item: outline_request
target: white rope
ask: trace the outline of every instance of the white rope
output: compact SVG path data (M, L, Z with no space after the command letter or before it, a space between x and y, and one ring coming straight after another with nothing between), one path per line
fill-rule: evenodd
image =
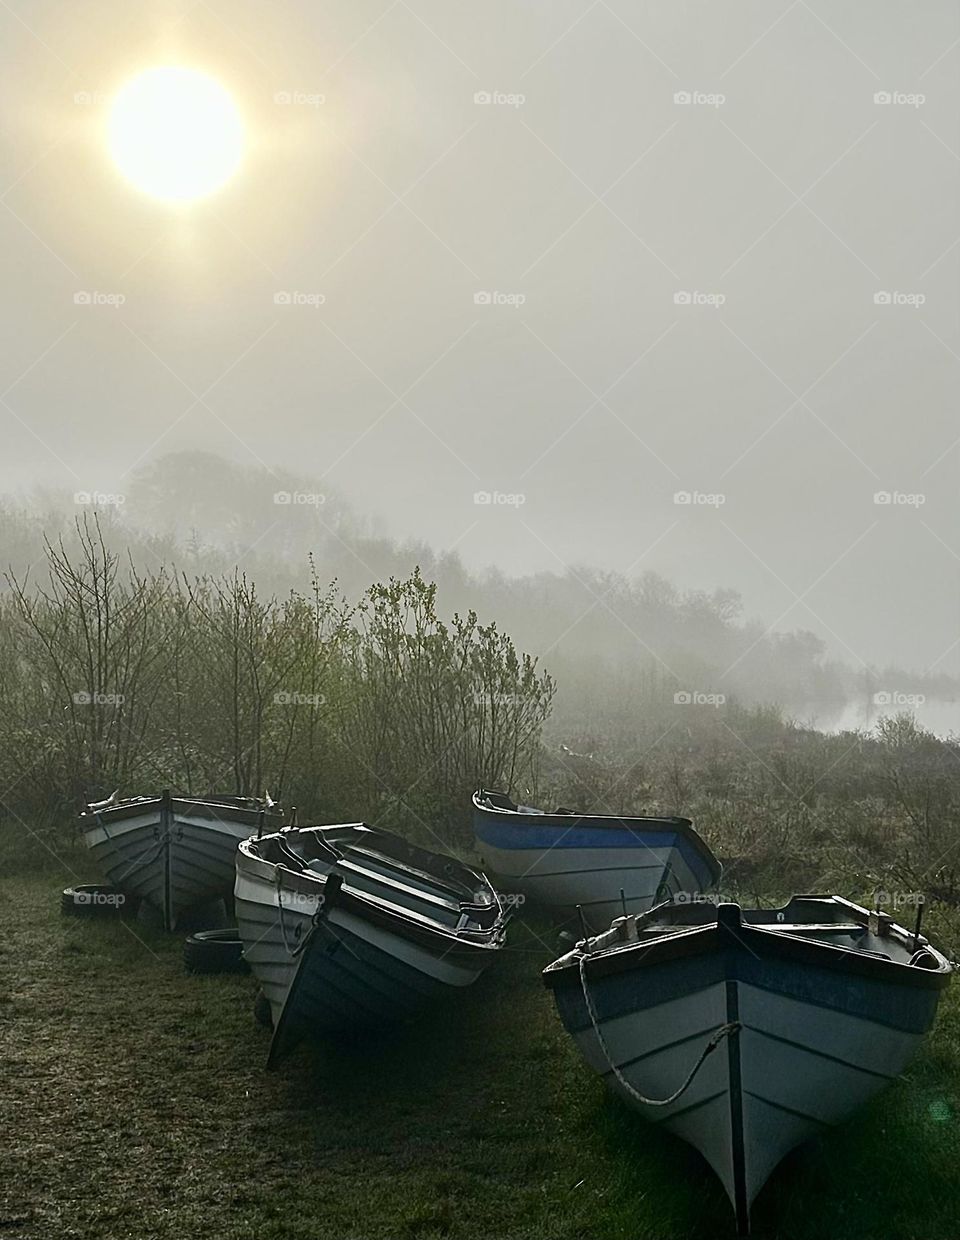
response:
M720 1027L709 1040L686 1078L677 1090L668 1097L656 1100L643 1096L631 1084L613 1061L601 1032L597 1015L587 984L585 968L587 956L581 952L579 959L579 973L584 1001L591 1024L601 1050L613 1075L629 1095L640 1104L655 1107L666 1106L676 1101L689 1086L707 1057L720 1043L723 1039L739 1030L741 1026L740 1022L730 1022Z

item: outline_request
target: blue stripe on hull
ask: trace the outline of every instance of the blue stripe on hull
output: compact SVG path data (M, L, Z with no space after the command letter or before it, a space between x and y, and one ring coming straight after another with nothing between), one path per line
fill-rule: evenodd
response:
M491 847L510 851L529 849L561 851L587 849L636 850L675 849L704 888L711 885L714 877L702 854L683 836L674 831L654 830L629 825L630 819L611 820L621 825L606 827L581 827L574 825L578 820L572 819L570 825L535 825L537 815L498 816L476 813L474 817L474 833L478 841Z
M660 848L677 847L679 843L677 833L670 831L657 831L625 826L611 827L576 827L573 820L570 825L530 825L538 816L517 816L527 821L501 821L478 815L475 824L475 832L478 838L494 847L506 849L540 848L549 849L555 846L572 849L585 848Z
M716 951L589 979L591 994L601 1022L678 999L721 982L736 980L810 1005L840 1012L908 1033L923 1033L933 1024L940 992L851 974L842 971L760 958L746 951ZM569 984L555 987L556 1002L565 1025L572 1034L587 1027L589 1023L582 996L578 972L570 969Z

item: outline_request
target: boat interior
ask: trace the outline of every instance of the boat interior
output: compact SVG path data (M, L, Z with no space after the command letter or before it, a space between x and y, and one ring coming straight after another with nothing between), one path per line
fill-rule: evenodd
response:
M477 800L485 808L537 815L543 815L546 811L533 807L520 805L512 800L508 794L497 791L481 789L477 794ZM572 811L558 810L557 813L568 813Z
M246 810L254 812L263 810L275 815L282 812L279 807L260 798L229 794L208 793L203 795L181 794L174 794L172 800L204 806L221 806ZM101 802L89 802L80 817L92 816L108 812L138 808L146 804L161 803L163 794L157 793L120 798L116 793L110 798Z
M662 829L689 828L693 826L691 820L676 816L617 815L613 814L580 813L568 807L562 806L549 810L516 803L505 792L481 789L474 796L475 805L482 810L506 812L522 817L545 818L549 819L568 818L577 820L574 824L560 823L565 830L572 825L625 828L634 830L637 824L648 824ZM717 866L717 876L719 876L719 865L715 861L711 863ZM706 848L700 840L700 849Z
M703 928L722 920L732 927L743 926L778 935L786 935L929 970L939 970L944 960L922 936L897 924L890 915L879 910L870 911L838 896L795 896L781 909L743 908L735 904L718 904L706 898L695 899L682 895L641 914L618 917L606 933L585 940L588 953L600 952L629 944L651 942Z
M255 810L270 810L276 813L281 812L279 806L260 797L231 794L207 793L199 796L187 795L176 795L175 799L190 801L211 802L217 804L226 805Z
M344 890L373 900L382 906L414 913L454 932L491 930L504 916L493 889L479 876L447 858L435 857L438 872L448 867L450 874L434 873L396 855L401 852L421 853L396 837L358 825L348 827L287 829L256 842L256 853L264 860L322 880L335 873L341 877Z

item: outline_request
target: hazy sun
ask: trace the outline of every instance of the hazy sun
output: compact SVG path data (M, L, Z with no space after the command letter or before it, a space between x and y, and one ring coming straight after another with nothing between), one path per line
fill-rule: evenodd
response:
M109 121L109 149L119 170L137 189L159 199L181 203L201 198L221 188L235 172L243 155L244 135L242 120L230 94L216 80L197 70L172 65L147 69L124 85L113 100Z

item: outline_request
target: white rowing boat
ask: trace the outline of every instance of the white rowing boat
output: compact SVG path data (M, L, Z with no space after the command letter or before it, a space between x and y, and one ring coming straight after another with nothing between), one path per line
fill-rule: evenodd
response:
M729 1195L741 1234L748 1234L750 1205L777 1164L795 1146L845 1118L901 1072L932 1023L952 966L926 939L899 926L887 914L870 912L841 898L803 896L779 910L742 909L735 904L672 902L641 916L619 917L605 934L585 940L543 972L565 1026L586 1061L615 1092L653 1121L693 1144L712 1166Z
M327 827L291 828L242 843L236 857L235 905L245 956L269 1001L274 1027L269 1063L277 1060L307 1034L335 1034L359 1028L391 1028L435 998L468 987L491 962L503 942L507 916L487 878L452 859L414 846L397 836L359 823Z
M159 795L110 800L89 804L79 820L83 840L93 852L106 878L116 887L153 905L161 914L166 930L174 930L185 910L230 893L234 879L234 858L239 842L259 830L277 828L283 819L270 800L230 796L192 797L172 796L167 791Z

